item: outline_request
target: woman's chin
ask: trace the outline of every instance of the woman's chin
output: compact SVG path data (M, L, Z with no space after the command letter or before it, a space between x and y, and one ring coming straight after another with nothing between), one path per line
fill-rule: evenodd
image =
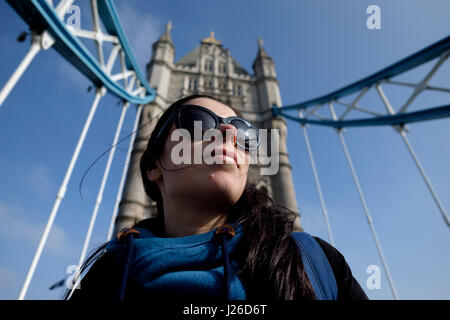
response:
M244 182L244 186L242 186L242 182L240 178L237 177L233 174L227 171L218 170L210 173L207 177L208 181L205 185L205 192L210 193L212 197L220 197L225 201L231 204L235 203L239 198L245 186L245 180Z

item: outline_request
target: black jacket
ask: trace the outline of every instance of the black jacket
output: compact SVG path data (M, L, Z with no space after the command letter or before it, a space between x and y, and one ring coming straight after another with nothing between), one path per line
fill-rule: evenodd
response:
M336 281L338 289L338 300L368 300L367 296L357 281L353 276L351 270L344 257L338 250L331 245L325 241L317 237L313 237L319 244L327 257L334 274Z

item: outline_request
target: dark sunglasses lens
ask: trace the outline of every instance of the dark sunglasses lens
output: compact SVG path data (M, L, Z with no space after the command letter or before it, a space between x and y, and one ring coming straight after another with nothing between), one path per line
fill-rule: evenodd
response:
M230 121L230 124L237 128L237 141L238 145L247 150L251 150L255 149L258 145L258 140L257 131L255 128L244 121L238 119Z
M198 110L193 108L186 108L181 111L180 118L180 123L181 127L188 130L192 130L194 127L198 127L205 131L212 128L216 128L216 124L215 120L209 113L202 110Z

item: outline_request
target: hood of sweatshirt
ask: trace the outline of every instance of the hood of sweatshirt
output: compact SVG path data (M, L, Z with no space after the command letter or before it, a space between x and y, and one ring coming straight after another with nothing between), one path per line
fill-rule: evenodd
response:
M206 233L176 238L164 238L158 237L148 229L136 228L140 233L132 241L131 253L127 267L128 271L127 278L140 288L155 295L194 298L221 300L227 299L232 300L246 300L245 289L237 274L238 264L233 258L236 247L242 237L243 227L238 224L227 224L233 232L223 233L223 228L216 228ZM106 251L118 253L118 257L123 256L124 244L116 238L108 244Z

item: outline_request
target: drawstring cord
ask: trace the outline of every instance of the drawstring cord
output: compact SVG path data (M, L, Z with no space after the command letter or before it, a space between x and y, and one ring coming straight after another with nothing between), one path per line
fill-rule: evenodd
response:
M139 235L140 233L139 231L133 228L128 228L123 230L117 235L117 239L122 242L126 240L126 250L121 278L119 284L118 297L117 297L120 301L124 300L125 293L128 277L129 268L131 263L131 259L133 254L133 246L134 234Z
M223 253L224 272L225 282L226 300L230 300L231 271L231 265L229 256L228 245L228 237L231 236L231 237L235 236L235 231L233 227L229 225L225 225L218 228L215 233L216 235L220 236Z

